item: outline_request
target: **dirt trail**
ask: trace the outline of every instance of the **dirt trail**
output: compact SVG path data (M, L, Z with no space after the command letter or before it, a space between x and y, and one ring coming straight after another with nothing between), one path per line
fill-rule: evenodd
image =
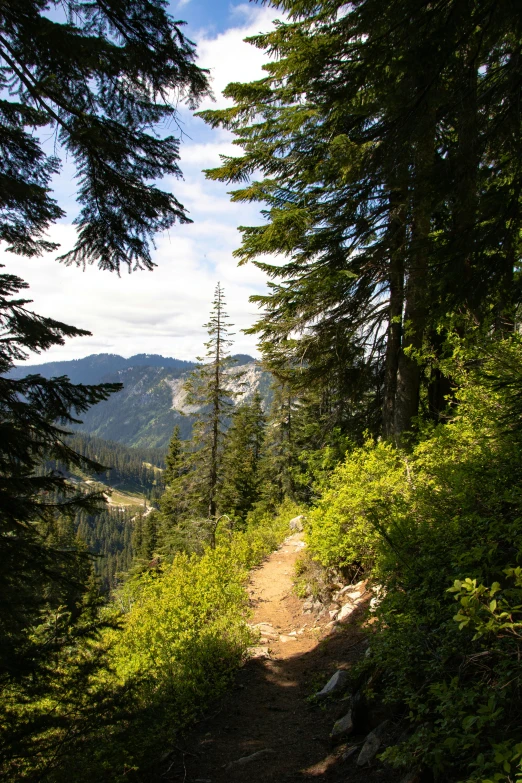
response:
M346 625L333 634L326 626L330 619L327 613L318 621L312 614L303 614L302 602L292 592L292 579L296 560L304 545L300 534L292 536L257 569L253 571L248 588L253 612L252 625L261 624L261 633L270 629L254 652L261 656L250 659L238 673L234 686L210 716L201 721L185 738L180 751L183 757L175 759L161 779L191 783L266 783L319 780L331 783L369 783L395 780L393 775L378 769L361 769L355 765L353 757L343 762L342 756L347 744L333 746L329 737L334 721L347 711L347 705L339 702L320 707L309 702L307 697L319 690L338 668L349 668L364 652L366 641L357 623L365 609L355 611ZM236 762L261 751L253 760ZM354 737L351 742L360 743L363 738Z

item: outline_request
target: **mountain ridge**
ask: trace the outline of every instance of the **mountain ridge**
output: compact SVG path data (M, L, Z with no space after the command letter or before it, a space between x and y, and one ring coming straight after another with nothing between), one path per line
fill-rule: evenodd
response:
M38 373L47 378L66 375L74 383L98 384L105 382L118 382L123 384L123 390L112 395L107 401L98 403L84 414L82 423L74 427L76 431L133 447L166 449L175 426L179 426L181 438L186 439L191 435L194 409L185 404L184 383L190 371L197 366L197 362L189 362L155 354L138 354L127 359L116 354L92 354L84 359L17 366L9 375L20 378L32 373ZM236 403L248 401L258 389L267 407L271 393L270 389L271 375L261 368L254 358L245 354L238 354L232 357L236 360L236 366L244 369L244 376L240 382L233 382Z

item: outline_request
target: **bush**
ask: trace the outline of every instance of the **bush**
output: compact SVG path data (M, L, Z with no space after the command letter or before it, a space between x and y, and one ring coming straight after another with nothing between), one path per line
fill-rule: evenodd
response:
M522 494L522 433L520 429L520 403L522 343L517 336L495 345L491 355L451 368L460 388L455 414L448 425L427 426L410 453L384 443L369 443L351 453L337 470L312 517L310 544L313 556L324 565L345 566L358 562L386 588L372 628L371 655L361 667L381 671L382 693L386 701L401 705L408 737L383 754L396 767L424 766L432 770L437 780L479 782L522 780L521 626ZM461 607L455 612L455 597Z

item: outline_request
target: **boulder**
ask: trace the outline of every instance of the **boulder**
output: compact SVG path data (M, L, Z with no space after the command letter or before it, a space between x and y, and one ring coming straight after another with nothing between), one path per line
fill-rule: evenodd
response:
M353 745L346 748L342 755L342 761L345 761L352 757L358 750L358 746L357 745Z
M289 523L290 530L297 532L303 532L303 522L306 516L302 515L298 515L292 519Z
M270 624L266 623L261 623L253 627L258 630L263 637L274 639L274 640L279 638L279 632L275 629Z
M283 643L284 643L292 641L297 641L296 636L287 634L283 634L279 636L279 641Z
M388 721L384 721L373 731L366 738L356 762L358 766L364 766L372 762L381 746L386 729L388 725Z
M355 609L355 605L348 603L341 608L337 614L336 618L337 622L342 622L348 619Z
M348 711L348 713L338 720L336 721L331 732L330 736L332 739L336 739L341 738L347 736L353 732L353 723L352 718L351 711Z
M323 689L316 694L314 698L320 700L336 694L342 691L347 685L349 678L348 672L344 670L338 670L334 674L323 688Z

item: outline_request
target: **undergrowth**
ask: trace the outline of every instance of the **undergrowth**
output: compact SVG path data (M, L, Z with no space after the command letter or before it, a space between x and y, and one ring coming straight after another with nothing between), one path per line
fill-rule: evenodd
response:
M52 674L53 689L39 696L38 688L30 689L19 684L4 692L0 717L6 743L1 770L8 780L49 780L55 783L141 780L155 774L165 754L175 746L176 736L224 691L253 640L247 621L249 614L245 584L250 569L271 553L288 533L288 521L301 510L291 503L284 503L275 515L252 514L244 531L232 533L218 529L216 549L206 548L202 556L178 554L171 563L130 579L103 611L109 627L94 640L71 640L71 647L54 662ZM79 670L84 669L80 682Z
M407 450L370 440L352 452L335 472L315 510L309 516L308 538L312 555L324 566L363 566L368 576L385 587L371 627L371 655L361 666L369 672L380 671L381 697L396 708L397 719L405 723L401 742L387 749L382 757L396 767L429 769L437 781L465 781L469 783L522 780L522 570L522 433L521 428L522 342L518 335L493 345L489 355L463 355L448 371L460 388L449 424L423 427L416 446Z

